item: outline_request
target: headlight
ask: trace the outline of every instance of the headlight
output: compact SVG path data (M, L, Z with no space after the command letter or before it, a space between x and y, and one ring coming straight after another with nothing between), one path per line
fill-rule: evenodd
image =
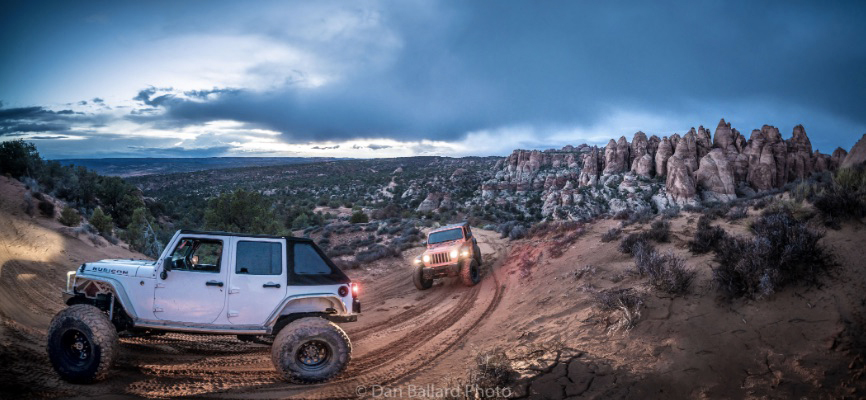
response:
M428 254L424 254L422 258L423 262L428 263L430 262L430 256Z
M456 259L458 256L458 251L457 249L453 249L452 251L451 249L450 255L451 259Z
M465 257L464 258L469 256L469 251L468 249L464 249L461 253L461 257Z
M416 257L413 261L414 264L420 264L422 262L420 257Z

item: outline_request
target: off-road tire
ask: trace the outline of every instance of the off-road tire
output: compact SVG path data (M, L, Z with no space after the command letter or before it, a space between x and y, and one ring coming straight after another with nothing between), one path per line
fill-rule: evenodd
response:
M271 352L271 359L274 366L281 377L288 382L304 384L324 382L334 377L346 368L351 359L352 345L346 333L336 324L319 317L306 317L291 322L277 334ZM314 366L306 365L301 360L304 350L312 346L319 346L327 348L327 354L321 363Z
M429 289L433 285L433 279L424 279L423 270L423 266L419 265L415 265L413 273L413 281L416 288L420 290L424 290Z
M68 382L84 384L98 381L104 379L108 374L116 358L118 351L118 333L106 314L97 307L87 304L75 304L61 311L52 319L48 332L48 339L47 350L51 364L60 377Z
M480 282L480 272L477 261L473 259L469 262L464 262L460 270L460 278L464 285L469 286L473 286Z

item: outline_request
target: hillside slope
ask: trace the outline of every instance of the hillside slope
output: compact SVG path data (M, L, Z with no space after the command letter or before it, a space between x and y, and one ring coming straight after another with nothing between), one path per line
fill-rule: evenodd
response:
M61 292L65 285L67 271L72 270L84 262L109 258L146 258L119 245L113 245L98 237L94 240L84 233L76 234L72 228L65 227L55 220L39 216L31 217L25 213L24 200L26 189L20 182L0 176L0 366L0 393L30 392L35 389L37 394L48 387L64 387L67 394L76 393L75 387L61 382L50 367L45 350L44 334L51 319L63 306Z

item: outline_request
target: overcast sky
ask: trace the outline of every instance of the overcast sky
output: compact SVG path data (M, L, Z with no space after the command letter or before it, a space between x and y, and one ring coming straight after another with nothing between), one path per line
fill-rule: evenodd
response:
M776 125L789 138L794 125L803 124L814 146L827 154L840 145L848 150L866 131L866 2L667 1L526 1L366 1L250 2L220 1L76 2L6 1L0 16L0 141L21 138L33 141L47 158L135 157L286 156L384 157L418 155L505 155L515 148L549 148L582 143L605 144L609 138L630 137L638 130L662 136L704 125L714 129L722 116L745 135L764 124Z

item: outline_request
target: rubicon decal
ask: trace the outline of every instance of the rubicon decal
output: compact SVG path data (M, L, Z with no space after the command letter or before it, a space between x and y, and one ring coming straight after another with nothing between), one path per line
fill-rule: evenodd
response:
M119 275L129 275L129 271L127 270L114 269L110 268L102 267L92 267L91 271L94 272L100 272Z

